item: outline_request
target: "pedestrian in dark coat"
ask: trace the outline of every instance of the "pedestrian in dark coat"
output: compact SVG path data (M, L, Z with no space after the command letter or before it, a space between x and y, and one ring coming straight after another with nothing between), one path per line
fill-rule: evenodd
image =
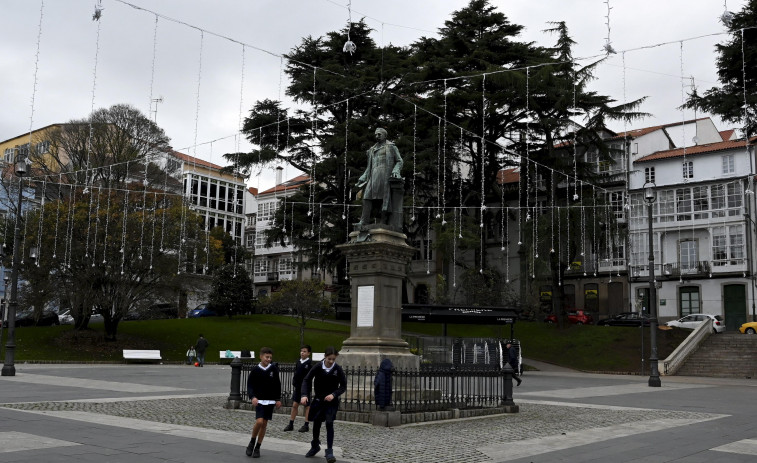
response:
M200 334L195 346L196 353L198 362L200 367L204 367L205 355L206 351L209 346L209 342L204 337L202 334Z
M374 380L374 394L376 405L382 410L391 404L392 388L392 370L393 366L391 360L386 358L381 361L379 369Z
M519 387L522 381L519 374L520 371L519 366L518 354L516 349L513 345L509 340L506 345L508 356L508 362L513 370L513 379L515 379L517 383Z

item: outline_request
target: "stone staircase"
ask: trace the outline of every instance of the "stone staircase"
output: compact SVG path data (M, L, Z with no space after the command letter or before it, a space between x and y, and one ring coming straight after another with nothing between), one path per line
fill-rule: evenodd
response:
M741 378L757 378L757 336L743 334L736 332L727 332L709 336L696 351L687 358L676 375L687 376L722 377Z

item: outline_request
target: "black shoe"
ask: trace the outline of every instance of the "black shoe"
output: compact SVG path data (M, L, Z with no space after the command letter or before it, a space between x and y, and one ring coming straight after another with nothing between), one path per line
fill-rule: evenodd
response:
M298 432L304 433L305 432L309 432L309 427L308 423L305 423L303 426L298 429Z
M283 432L286 432L293 431L294 428L292 423L289 423L283 430Z
M523 381L519 378L515 378L517 382L516 386L520 386L522 382Z
M260 458L260 447L258 446L256 446L253 451L252 456L252 458Z
M320 442L316 441L315 442L311 442L311 449L307 452L305 456L308 457L312 457L316 455L321 449L320 445Z
M336 458L334 457L333 450L329 448L330 449L326 449L325 454L325 456L327 463L334 463L336 462Z
M246 448L246 450L245 452L248 457L252 456L254 448L255 442L253 441L251 441Z

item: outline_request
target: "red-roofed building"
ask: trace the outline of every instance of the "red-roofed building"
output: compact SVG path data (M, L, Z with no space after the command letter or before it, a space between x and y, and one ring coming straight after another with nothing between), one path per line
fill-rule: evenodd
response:
M166 170L178 172L182 180L182 191L188 202L195 212L203 218L204 227L208 230L218 227L223 228L239 244L244 243L244 225L245 221L244 206L244 193L246 189L245 177L240 173L223 171L224 167L177 151L173 151L166 157ZM197 262L197 273L204 273L204 263Z
M630 202L629 234L630 250L630 283L636 307L647 308L649 295L649 235L648 204L645 200L645 186L652 186L652 229L658 318L665 321L699 313L724 316L727 329L732 330L748 319L752 320L755 301L753 276L755 272L753 244L756 238L753 218L755 207L754 182L755 162L752 144L747 145L743 139L734 139L734 131L723 131L707 143L699 139L696 145L659 150L639 156L635 161L629 184Z
M277 209L291 196L303 187L307 187L310 183L310 176L303 174L285 181L282 180L283 168L277 167L276 172L275 186L259 192L252 188L248 193L247 224L246 231L249 235L246 244L249 251L254 253L254 260L245 264L254 284L256 296L263 297L277 290L281 281L306 278L320 278L329 283L332 277L323 271L319 277L313 269L305 268L297 264L300 255L287 239L284 244L276 243L271 246L266 245L266 231L277 226L274 220Z

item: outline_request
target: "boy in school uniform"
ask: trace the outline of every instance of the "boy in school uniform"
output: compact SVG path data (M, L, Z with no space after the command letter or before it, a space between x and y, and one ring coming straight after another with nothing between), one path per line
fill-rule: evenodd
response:
M313 439L311 443L311 449L306 453L305 457L314 457L320 450L320 430L322 423L326 422L327 438L327 447L325 456L328 463L334 463L336 460L333 453L334 429L334 422L339 406L339 397L346 392L347 385L346 376L342 368L335 363L338 353L334 347L330 346L325 349L323 361L315 364L302 382L301 391L302 395L301 400L301 405L308 405L311 389L314 396L311 404L310 417L313 423Z
M292 409L289 424L282 430L288 432L294 430L294 422L297 415L300 402L302 396L301 391L302 382L312 366L312 362L310 358L312 349L310 345L304 344L300 350L300 359L297 363L292 382L293 389L292 400ZM308 432L309 428L308 415L309 407L305 406L305 414L304 412L305 421L304 425L297 431L301 432Z
M272 364L273 350L264 346L260 351L260 363L251 370L248 377L247 388L248 396L251 400L256 412L256 420L252 430L251 440L246 449L246 455L255 458L260 458L260 448L266 432L268 422L272 417L274 408L281 408L281 385L278 368Z

